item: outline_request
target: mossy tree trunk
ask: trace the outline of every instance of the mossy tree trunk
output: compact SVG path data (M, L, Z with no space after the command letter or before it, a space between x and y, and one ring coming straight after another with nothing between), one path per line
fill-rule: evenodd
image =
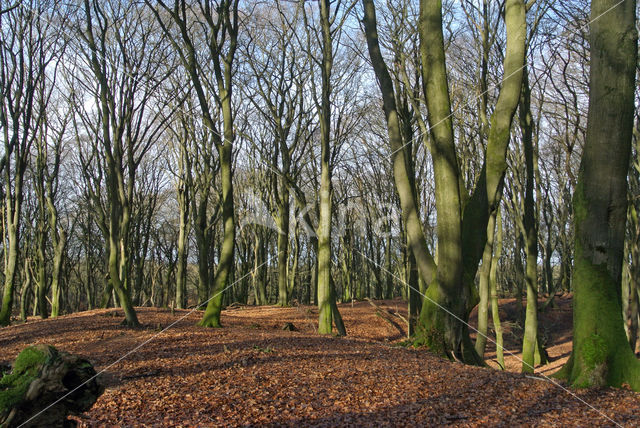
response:
M637 242L634 242L634 237L626 240L625 247L625 260L627 260L623 266L622 291L622 301L623 317L625 324L625 330L631 349L635 352L638 335L638 301L637 286L638 264L638 255ZM633 216L629 215L628 221L634 223ZM629 211L633 211L633 206L630 204ZM636 226L632 224L630 228L633 230Z
M288 288L287 292L290 301L294 295L294 290L296 290L296 285L298 282L298 267L300 260L300 237L299 233L298 224L296 223L294 227L293 234L293 238L292 242L293 246L291 253L291 258L292 260L290 265L288 265ZM297 296L297 300L299 300L301 290L299 290Z
M227 109L222 109L227 111L225 122L225 141L219 150L220 158L220 172L222 188L222 205L223 237L218 266L213 281L213 286L210 292L210 297L202 320L199 325L207 327L220 327L220 315L222 307L222 293L227 288L230 278L233 264L235 241L235 223L232 180L232 149L233 133L231 119L231 100L227 99L228 104ZM229 69L229 79L231 74Z
M51 302L51 317L57 317L60 313L62 304L61 300L62 292L62 275L63 265L67 243L67 237L66 232L57 219L57 214L51 214L50 221L51 233L57 235L53 238L54 246L54 254L52 264L52 269L51 292L52 297ZM51 207L49 211L53 212Z
M397 192L399 196L403 220L407 237L407 243L414 256L421 275L427 282L431 282L434 278L436 270L436 264L427 247L426 241L418 211L418 205L405 156L398 112L396 105L393 82L385 63L379 46L375 8L372 0L363 0L365 33L369 52L374 70L379 83L383 99L383 106L388 128L389 141L391 147L394 178Z
M442 30L442 4L438 1L422 1L420 12L421 53L425 96L431 125L431 151L436 182L436 203L438 214L438 267L429 252L417 210L417 203L412 193L408 171L401 152L403 147L393 85L380 51L376 26L375 10L372 0L363 0L365 13L364 22L369 51L382 93L392 153L394 176L409 240L421 277L429 282L418 325L418 340L451 357L472 364L483 364L470 341L466 324L469 312L477 302L477 295L473 281L485 244L488 219L499 203L506 167L506 154L510 133L511 122L519 99L526 33L525 6L521 0L511 0L506 3L507 46L504 66L506 77L492 118L485 164L475 192L463 209L466 196L460 174L453 136Z
M208 2L191 5L184 1L174 0L172 7L158 0L159 7L149 1L144 2L151 9L163 31L176 52L189 77L199 104L204 127L211 136L219 158L219 170L221 193L220 198L221 214L223 225L223 236L217 267L209 294L206 310L199 325L207 327L219 327L222 304L222 294L226 289L231 278L234 265L235 235L236 224L234 212L232 158L235 135L234 129L232 97L233 85L233 66L236 53L239 23L238 10L238 0L226 0L213 5ZM201 16L202 22L200 27L206 40L206 54L200 55L200 47L196 48L200 36L192 32L192 20L194 16ZM197 61L205 61L214 73L212 78L202 76L202 65ZM177 28L177 35L170 29L165 19L173 21ZM160 8L165 11L166 15L160 13ZM222 129L218 126L221 121Z
M504 359L503 336L499 312L497 282L497 270L499 261L502 254L503 238L502 219L501 210L498 208L497 217L497 222L495 236L495 245L489 277L489 284L491 308L496 340L496 358L499 365L504 371Z
M522 354L522 372L533 373L536 364L543 364L547 363L546 351L542 348L538 330L538 278L537 274L538 258L538 218L534 196L535 183L534 164L537 160L537 156L534 152L533 129L533 121L531 111L531 96L526 65L523 71L522 91L519 106L519 115L525 162L526 179L525 184L524 213L522 224L525 243L526 264L525 275L527 305L526 310Z
M46 71L55 66L55 57L58 52L57 40L52 31L52 25L43 16L52 12L48 4L40 5L33 11L28 4L19 3L3 11L0 24L4 28L11 28L12 37L4 38L0 48L0 62L2 70L0 74L0 106L0 132L3 152L0 158L0 172L2 183L2 231L4 267L2 303L0 309L0 326L10 325L19 263L22 251L21 238L21 230L25 177L25 173L31 157L31 148L41 124L45 117L44 113L52 85L49 76Z
M282 185L280 189L276 194L278 199L278 213L277 217L278 223L277 254L278 264L278 306L288 306L290 298L288 287L288 282L289 244L290 212L290 192L285 180L281 178ZM290 162L283 162L283 169L287 170L286 175L288 173Z
M35 235L34 262L34 277L36 288L36 301L37 311L42 319L48 318L47 295L48 290L47 263L47 253L46 249L49 236L49 231L47 225L47 217L45 199L45 169L48 162L45 146L46 142L41 128L35 145L37 153L34 171L35 178L34 188L37 201L37 205L35 218L36 222L34 229Z
M217 11L205 9L205 19L213 36L207 39L217 87L218 108L222 114L222 133L218 132L201 86L197 91L201 109L207 112L205 124L212 132L219 159L220 170L222 218L223 226L223 239L209 300L204 315L199 325L207 327L220 327L220 315L222 307L222 293L228 286L234 264L235 236L236 223L234 210L232 164L233 145L235 137L233 126L232 99L233 77L232 67L237 47L238 25L238 0L222 2ZM198 72L196 70L194 48L192 44L189 48L189 66L193 84L200 83L200 78L194 79ZM180 20L183 36L186 32L186 15ZM225 40L228 40L228 45L224 51ZM185 41L189 38L182 36Z
M462 201L461 188L459 163L455 147L445 60L444 39L442 29L442 6L440 1L422 1L420 5L420 36L423 83L428 112L432 140L431 151L435 183L438 247L436 280L429 285L427 292L428 297L423 304L419 324L420 333L431 347L441 347L444 352L460 360L481 362L470 343L466 325L459 320L465 321L468 317L465 313L471 297L463 283L462 234Z
M625 326L631 349L635 352L638 339L640 302L640 219L637 212L640 207L637 196L640 192L640 122L635 121L632 158L629 175L629 187L628 198L629 202L628 215L628 232L626 244L626 269L623 281L623 305Z
M491 272L494 267L493 263L494 259L493 255L497 213L499 212L499 208L490 214L487 225L487 238L483 252L478 289L478 296L479 300L477 313L478 319L478 330L475 344L475 348L480 357L484 357L487 338L490 291L490 278ZM491 48L495 40L491 35L495 30L492 26L488 0L483 0L481 13L480 13L482 29L479 35L479 44L481 48L480 71L479 87L481 95L478 105L478 110L480 133L483 143L488 136L489 129L488 104L488 77L489 59Z
M404 48L399 41L394 40L393 44L397 71L400 76L401 84L396 84L396 93L397 105L403 143L402 149L406 165L407 175L415 203L418 217L420 208L418 204L418 187L416 182L415 161L416 153L419 147L419 142L414 143L414 126L416 122L425 145L429 146L430 137L424 119L421 115L419 101L415 96L421 93L420 87L419 70L415 70L415 85L411 84L406 65L402 62L407 59L402 52ZM410 247L406 225L403 220L401 225L405 267L406 296L408 303L408 336L413 337L422 305L422 295L427 289L420 284L425 284L419 274L415 256ZM418 47L415 45L413 54L418 56Z
M44 132L48 133L37 140L38 155L36 160L38 180L42 182L36 185L38 195L39 207L47 221L45 225L47 227L53 249L53 254L50 280L51 298L51 317L58 317L61 307L62 281L62 273L67 243L67 234L60 222L58 208L56 204L58 192L58 179L61 162L63 137L68 120L63 118L60 129L49 129L48 123L43 124Z
M459 170L449 169L457 166L450 119L451 109L447 92L448 88L444 55L444 42L442 34L442 10L440 2L430 2L422 0L421 5L421 20L420 24L424 87L432 133L432 154L436 184L436 195L448 201L440 204L449 208L440 208L437 201L438 221L438 274L443 278L429 285L427 292L431 299L449 310L448 315L427 299L423 305L421 323L423 330L437 339L443 338L442 347L453 357L472 364L483 364L469 340L466 324L471 308L478 302L474 281L480 259L485 247L489 219L500 203L506 168L506 154L510 136L511 123L519 100L525 52L526 31L525 6L522 0L507 1L505 5L505 23L507 30L507 41L504 62L504 81L491 119L484 165L477 185L471 198L463 205L465 199L460 189L464 187L462 181L454 179L454 174L460 176ZM451 199L458 199L458 215ZM461 232L455 231L453 227L461 227ZM438 191L438 185L447 187ZM427 336L426 342L433 341Z
M255 225L254 234L254 256L253 258L254 264L252 272L252 280L254 291L255 301L257 305L264 305L268 304L266 290L266 266L264 266L266 261L266 248L263 230L259 230L260 226Z
M350 302L353 297L353 282L354 284L353 274L354 260L353 256L354 252L353 241L353 230L350 224L346 227L344 235L340 237L341 247L342 247L341 256L342 282L342 302Z
M637 32L635 26L636 1L593 0L591 6L591 24L590 44L591 48L589 106L586 138L577 185L573 199L575 230L575 260L573 276L574 292L573 349L570 359L558 375L566 377L574 386L620 386L627 382L635 391L640 391L640 363L629 347L623 325L621 306L621 280L627 210L627 177L631 145L634 105L635 78L637 55Z
M289 231L291 222L290 217L290 191L284 184L278 193L283 199L278 204L277 223L278 227L277 234L277 258L278 264L277 268L278 272L278 296L277 305L284 307L288 306L291 299L289 261L291 253L290 242L290 236Z
M96 371L90 362L74 355L59 351L51 346L41 344L27 347L17 356L10 373L1 373L0 386L0 427L25 426L42 426L55 427L69 426L68 414L79 415L89 410L105 389L98 381Z
M28 314L30 302L32 291L32 278L31 273L29 267L29 257L24 257L23 281L22 288L20 294L20 317L21 321L26 322Z
M105 57L110 35L104 28L115 25L114 22L125 19L124 15L131 11L120 11L123 16L112 16L97 3L84 0L85 27L79 34L87 48L86 56L97 84L95 100L100 107L100 149L104 157L105 171L105 183L108 205L106 219L108 239L108 271L110 287L114 290L125 315L125 325L138 326L139 322L131 298L131 250L129 246L129 234L131 230L132 205L137 169L144 154L151 146L153 131L146 127L138 130L141 134L127 132L139 118L140 106L134 100L145 102L149 95L137 90L138 82L131 71L116 75L109 75ZM148 78L152 79L151 62L138 62L134 64L126 63L130 70L146 70L149 74ZM145 47L119 44L117 54L121 56L133 55L133 49L143 49ZM143 142L135 138L148 132L151 140ZM136 19L133 15L129 19Z
M212 171L208 160L204 160L203 169L197 172L198 191L196 196L192 199L192 210L193 226L198 254L197 264L198 266L198 282L197 287L198 305L204 305L207 301L211 287L210 282L211 271L210 264L213 239L213 230L214 226L210 220L210 216L208 211L210 195L210 187L213 182Z
M479 283L479 300L477 314L478 320L477 335L475 345L475 349L480 357L484 357L487 339L488 325L489 302L491 289L490 284L490 277L493 267L494 239L495 235L497 210L489 218L487 229L487 240L483 254Z
M317 230L318 242L318 268L317 285L319 316L318 332L323 335L332 333L331 290L331 223L332 199L330 153L330 102L331 88L330 83L333 61L333 53L329 18L329 0L321 0L320 5L323 42L322 51L322 87L320 119L320 127L321 155L320 160L321 174L320 183L319 222Z
M332 201L333 196L331 154L331 110L332 84L331 80L334 58L333 46L334 40L333 35L337 29L332 27L337 17L337 10L331 10L330 0L320 0L319 5L320 11L321 43L322 57L320 62L321 72L321 78L320 99L318 104L320 128L320 142L321 146L320 165L321 169L319 203L319 222L317 230L318 244L318 269L317 280L319 319L318 333L323 334L331 334L332 326L334 320L338 328L341 318L333 319L339 314L335 300L335 292L331 276L331 247Z
M630 283L630 291L628 317L628 338L630 346L633 352L635 352L637 346L640 314L640 291L637 283L635 282Z

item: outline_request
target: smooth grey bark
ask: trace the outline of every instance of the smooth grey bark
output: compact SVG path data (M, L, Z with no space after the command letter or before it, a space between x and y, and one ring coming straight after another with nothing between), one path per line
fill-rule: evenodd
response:
M177 196L179 211L179 228L177 245L176 276L176 307L179 309L184 309L188 306L187 283L187 267L188 247L189 225L189 210L191 194L187 185L186 172L187 165L186 158L188 156L185 145L181 143L179 158L179 171Z

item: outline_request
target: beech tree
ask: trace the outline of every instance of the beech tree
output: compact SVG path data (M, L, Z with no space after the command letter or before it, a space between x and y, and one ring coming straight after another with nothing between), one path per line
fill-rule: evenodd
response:
M640 157L639 153L640 137L640 111L636 110L633 142L632 159L629 175L629 201L627 227L627 238L625 244L625 259L622 288L622 304L624 313L625 327L631 349L635 352L638 339L640 303L640 220L639 216L640 206Z
M60 314L62 289L62 272L67 243L67 229L63 226L60 216L59 202L60 196L60 168L64 137L71 116L66 111L63 117L49 117L41 124L40 135L36 142L36 158L34 176L35 181L34 186L38 203L37 214L37 270L36 281L38 292L37 304L42 318L46 318L48 314L46 302L46 295L50 283L51 295L51 316L56 317ZM50 274L47 269L48 261L47 240L51 241L53 251Z
M332 256L331 239L333 200L332 167L332 96L334 89L332 74L334 70L334 46L349 12L355 6L355 1L343 7L342 2L338 1L332 9L330 0L319 0L319 20L320 32L315 27L310 27L306 9L302 8L307 32L307 51L315 65L320 68L320 87L316 86L314 73L312 69L313 98L318 111L320 130L320 173L319 218L317 230L318 241L317 262L318 266L317 285L319 316L319 322L318 333L323 334L331 334L334 321L340 334L346 334L336 303L335 291L331 275ZM311 42L312 38L316 38L320 44L321 55L317 56L312 53Z
M125 314L125 323L130 326L139 325L132 301L132 256L131 235L133 231L134 201L137 173L141 163L164 128L163 121L147 113L150 101L156 94L157 82L163 79L159 64L163 64L162 37L157 38L155 29L149 24L154 22L145 9L138 5L123 5L118 2L100 2L84 0L82 22L78 23L77 33L82 42L79 46L89 69L86 77L97 84L85 83L90 88L97 110L97 119L93 118L93 112L86 112L83 121L98 146L94 151L98 160L104 163L104 183L100 182L97 186L104 185L106 194L106 210L104 214L104 221L108 238L108 267L109 283L115 292Z
M22 209L25 190L25 173L27 169L34 141L42 134L38 132L44 120L52 85L47 79L48 67L52 61L59 58L59 41L52 22L58 19L63 22L62 18L55 18L53 6L50 2L39 2L31 1L16 4L0 13L0 28L2 40L0 47L0 129L3 144L0 160L0 172L2 176L3 217L4 286L0 316L0 326L9 324L11 318L16 280L19 268L21 248L20 241Z
M627 212L627 178L633 126L635 81L637 58L636 0L593 0L591 6L589 104L586 139L575 192L573 198L575 230L575 254L573 278L574 290L574 307L573 348L569 361L558 374L577 386L620 386L625 383L640 392L640 364L628 344L623 325L621 301L622 266Z
M299 180L302 157L307 149L315 125L313 111L304 97L309 95L304 81L309 71L309 59L296 44L295 32L300 24L302 5L298 4L287 7L287 3L276 2L276 8L256 8L254 12L259 18L247 30L246 40L243 44L243 59L247 68L247 84L242 89L258 114L258 120L265 122L266 132L259 132L260 140L253 142L261 148L261 160L269 166L270 191L269 200L278 231L277 247L278 251L278 305L287 307L291 298L290 288L296 273L292 268L291 283L288 279L289 275L291 212L291 198L292 188Z
M169 38L173 47L188 75L199 104L202 123L210 134L218 156L220 171L223 238L217 269L213 281L206 310L200 325L207 327L220 327L220 314L222 306L222 292L227 287L234 264L235 232L236 226L233 196L232 158L235 135L232 102L234 61L238 44L238 31L239 27L238 0L200 1L192 6L183 1L176 0L172 7L159 0L160 7L154 7L150 1L145 2L153 11L164 32ZM196 32L201 32L206 46L202 50L196 43ZM213 74L213 80L208 74Z
M373 3L369 0L362 0L365 7L365 30L371 59L382 91L394 166L394 178L400 198L409 241L422 278L429 283L417 328L417 340L452 358L472 364L484 364L470 341L466 321L471 310L478 301L474 280L486 240L487 222L500 203L506 165L506 156L512 120L519 101L525 52L526 26L524 2L520 0L507 1L505 5L505 20L507 31L507 44L504 62L504 80L494 112L491 116L484 166L472 195L468 196L460 170L454 140L450 99L444 52L444 40L442 28L442 4L438 1L422 1L420 11L421 61L424 96L426 100L431 137L430 151L434 170L438 245L437 262L427 249L424 233L417 212L417 204L410 185L409 173L402 154L403 144L399 126L393 86L379 47Z

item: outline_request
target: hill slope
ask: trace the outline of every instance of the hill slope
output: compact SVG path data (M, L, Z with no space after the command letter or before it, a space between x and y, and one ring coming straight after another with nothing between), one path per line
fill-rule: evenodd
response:
M144 328L128 329L119 325L122 318L121 310L97 310L0 329L0 362L10 362L25 345L32 343L48 343L67 351L81 354L95 363L108 389L94 407L77 421L83 426L124 425L147 426L231 426L248 425L287 426L377 426L450 424L463 426L516 424L554 426L614 425L611 421L584 404L583 400L619 423L630 426L640 426L640 395L626 390L590 390L572 391L579 399L548 381L490 369L469 367L439 359L425 350L406 349L392 344L403 339L403 322L394 312L405 313L402 301L377 302L378 309L366 302L340 305L350 337L346 338L320 337L314 333L315 308L240 307L223 312L224 329L205 329L194 326L201 312L139 308L139 316ZM289 321L300 331L285 331L280 328ZM566 334L553 336L567 348ZM517 368L517 360L506 364Z

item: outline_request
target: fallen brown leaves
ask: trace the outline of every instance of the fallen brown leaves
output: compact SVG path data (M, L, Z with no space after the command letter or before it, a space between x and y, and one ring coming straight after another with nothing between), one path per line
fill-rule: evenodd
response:
M85 356L106 372L102 376L107 388L94 407L77 421L83 426L377 426L454 425L459 426L502 425L577 426L608 425L612 423L552 383L487 368L474 368L436 358L426 350L405 349L392 344L403 339L396 327L376 316L376 309L366 302L340 306L349 334L347 338L320 337L314 332L315 308L238 307L223 312L224 329L206 329L194 326L202 314L195 312L167 331L160 331L188 312L140 308L138 314L144 328L130 329L120 326L123 314L118 310L99 310L0 329L0 362L12 360L23 347L31 343L49 343L63 350ZM640 425L640 395L626 390L605 389L572 391L578 396L619 423L630 426ZM402 301L386 301L378 304L390 311L405 314ZM153 336L153 340L114 365L120 357ZM282 325L291 322L299 331L284 331Z

